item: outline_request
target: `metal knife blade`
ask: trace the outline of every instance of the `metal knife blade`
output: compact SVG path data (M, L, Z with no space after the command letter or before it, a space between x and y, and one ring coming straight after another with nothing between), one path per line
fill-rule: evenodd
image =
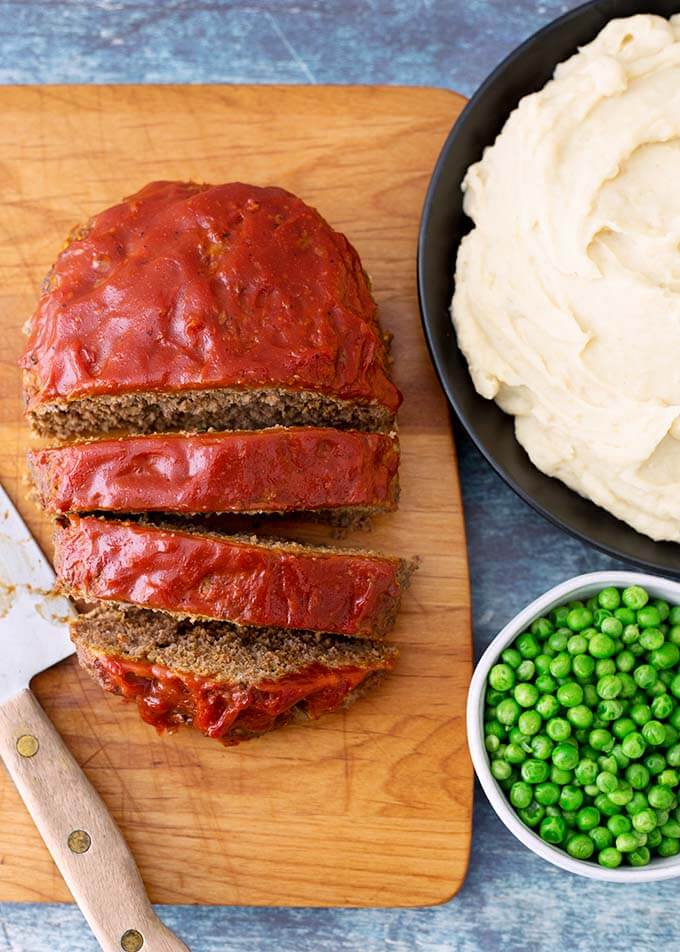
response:
M55 580L54 571L38 546L4 489L0 485L0 703L28 686L33 676L73 653L74 647L69 637L67 622L73 611L68 599L52 592Z

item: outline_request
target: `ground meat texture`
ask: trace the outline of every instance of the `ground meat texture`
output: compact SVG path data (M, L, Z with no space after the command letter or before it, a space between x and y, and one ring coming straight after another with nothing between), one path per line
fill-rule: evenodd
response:
M356 510L363 514L397 507L399 451L396 435L363 433L322 428L278 428L266 430L192 434L167 434L92 441L30 452L29 465L43 508L52 513L100 511L131 513L150 511L181 513L279 513L335 509Z
M105 689L136 702L142 718L160 730L173 730L185 722L229 745L278 727L299 716L315 718L350 704L394 666L398 655L396 648L368 641L305 633L292 634L272 629L254 630L246 635L225 623L179 620L142 609L118 610L101 605L71 624L71 634L81 663Z
M248 626L306 629L360 637L382 637L391 629L413 565L402 560L354 549L335 549L172 529L92 517L60 517L55 533L55 567L62 587L76 597L132 604L185 616L214 618Z
M62 417L78 413L78 400L119 397L117 422L124 424L135 410L130 396L144 394L146 403L189 391L224 392L235 398L243 392L320 394L328 414L335 402L367 408L382 421L392 419L402 398L389 376L387 351L365 274L353 246L301 200L280 188L259 188L238 183L216 186L177 182L156 182L99 215L77 232L56 261L31 323L23 361L27 410L36 428L51 432L83 432L78 421L66 425ZM87 432L103 431L110 408L104 401L90 409L103 411Z

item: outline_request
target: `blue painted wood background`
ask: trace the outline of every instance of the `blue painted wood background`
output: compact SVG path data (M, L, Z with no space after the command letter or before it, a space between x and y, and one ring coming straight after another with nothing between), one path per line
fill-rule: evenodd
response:
M181 82L390 83L447 86L469 95L500 58L541 25L577 4L545 0L338 0L223 2L219 0L51 0L0 1L0 83ZM677 886L672 882L642 886L596 885L551 868L514 842L477 790L471 863L466 883L454 901L434 909L361 911L181 907L159 907L162 918L198 952L258 952L275 948L278 952L522 952L661 951L678 947ZM468 532L476 655L512 614L543 591L567 576L616 564L549 525L510 492L459 433L458 442ZM0 904L0 952L94 952L97 947L77 909L71 906Z

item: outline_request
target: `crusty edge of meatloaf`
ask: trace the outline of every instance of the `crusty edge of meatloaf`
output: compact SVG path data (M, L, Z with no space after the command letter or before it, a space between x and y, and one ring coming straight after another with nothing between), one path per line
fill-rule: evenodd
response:
M211 389L194 389L170 392L136 391L123 394L82 397L70 400L58 399L28 408L27 415L31 426L36 433L61 439L106 434L119 430L140 434L160 431L254 429L283 425L288 426L325 425L345 429L383 431L393 426L394 416L386 407L378 404L363 404L308 390L215 388ZM25 371L25 391L30 392L30 378Z

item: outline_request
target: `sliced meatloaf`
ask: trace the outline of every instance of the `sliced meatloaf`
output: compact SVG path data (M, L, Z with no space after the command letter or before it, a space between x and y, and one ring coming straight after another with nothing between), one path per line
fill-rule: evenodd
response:
M103 433L120 428L143 433L167 429L248 428L280 424L292 425L321 424L374 429L389 427L402 398L389 377L387 349L367 280L355 249L312 208L284 189L234 183L215 186L185 182L156 182L96 216L73 234L53 266L32 321L22 362L28 418L37 431L62 437Z
M405 561L358 550L306 546L296 543L204 533L94 517L62 516L55 529L55 566L62 589L77 598L105 600L170 612L180 617L210 618L247 626L310 630L360 637L383 637L392 626L413 565Z
M346 706L394 666L398 653L395 648L370 641L259 628L246 633L226 623L182 620L135 607L124 610L102 605L71 623L71 634L81 663L105 689L136 702L142 719L160 729L175 730L180 724L191 724L203 733L230 745L283 725L297 716L314 718Z
M102 511L130 513L153 511L180 513L253 513L340 510L349 517L397 508L399 450L396 435L320 428L278 428L264 430L137 436L80 443L29 452L29 467L44 510L52 513Z

